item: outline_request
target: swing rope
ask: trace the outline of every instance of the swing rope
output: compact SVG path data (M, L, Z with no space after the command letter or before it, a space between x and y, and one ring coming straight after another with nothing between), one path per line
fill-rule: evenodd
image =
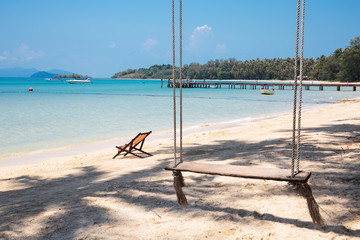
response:
M177 164L177 155L176 136L176 127L177 129L176 122L176 95L175 90L176 86L175 81L175 33L174 8L174 0L172 0L172 33L173 59L173 67L172 71L173 83L173 107L174 125L174 136L173 134L174 142L174 161L175 167Z
M293 111L293 119L292 140L292 149L291 170L291 177L293 178L295 175L294 168L295 170L295 163L296 147L295 143L296 135L295 137L296 131L296 121L297 101L297 69L298 63L297 65L298 59L299 38L300 12L300 0L298 0L297 3L297 16L296 37L295 57L294 70L294 90Z
M175 92L176 85L175 78L176 80L175 71L175 27L174 0L172 0L172 23L173 45L173 95L174 117L174 167L183 162L182 161L182 104L182 0L180 0L180 56L179 54L180 60L180 100L180 162L177 161L176 136L177 125L176 124L176 90ZM188 205L186 197L182 190L183 187L185 186L183 177L181 171L173 170L174 184L175 191L177 196L178 204L184 206Z
M293 118L292 143L292 149L291 172L291 177L293 177L300 172L299 167L300 160L301 136L301 118L302 96L302 91L303 69L303 57L304 35L304 29L305 7L305 0L303 0L302 4L301 33L300 55L299 82L299 104L297 108L297 68L299 56L298 57L299 39L300 17L300 0L297 0L297 16L296 39L295 55L294 78L294 95Z
M184 162L182 156L183 158L182 137L182 130L183 132L182 126L183 128L182 121L182 81L182 0L180 0L180 31L179 35L180 39L179 41L180 47L179 61L180 79L180 119L180 163Z
M298 118L298 124L297 128L298 132L297 137L298 137L297 150L296 172L298 173L299 171L299 165L301 153L300 149L301 147L300 139L301 137L301 118L302 98L302 91L303 71L303 56L304 36L304 28L305 8L305 0L303 0L302 5L302 18L301 37L300 56L300 76L299 95L299 99Z
M172 21L173 55L173 67L172 71L173 83L173 92L174 126L174 162L175 166L178 164L183 162L183 150L182 146L183 146L182 138L183 134L182 109L182 0L180 0L180 31L179 36L180 38L179 43L180 47L179 58L179 83L180 87L179 114L179 121L180 129L179 133L180 145L179 144L180 153L179 155L180 159L178 162L177 157L177 151L176 132L177 128L176 119L176 96L175 92L176 86L176 76L175 69L176 71L175 58L175 21L174 4L174 0L172 0Z

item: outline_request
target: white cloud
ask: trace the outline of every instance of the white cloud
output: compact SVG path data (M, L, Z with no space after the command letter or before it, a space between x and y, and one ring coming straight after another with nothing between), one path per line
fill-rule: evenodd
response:
M155 48L158 43L158 40L153 40L155 39L148 38L142 45L142 49L146 51L150 51L150 50Z
M41 50L37 51L31 50L30 47L23 43L18 47L18 48L10 52L8 51L4 51L2 56L0 56L0 61L10 60L17 61L29 61L38 58L42 57L44 55L44 51Z
M111 43L107 46L110 48L115 48L116 46L116 44L115 43Z
M30 47L22 43L18 49L14 50L15 56L17 56L20 60L24 60L26 61L31 60L33 59L42 57L44 54L44 52L42 50L36 51L30 49Z
M226 43L222 44L218 43L216 46L216 52L219 53L226 53Z
M196 48L200 47L211 39L213 35L212 28L208 26L205 24L206 25L196 27L192 33L192 34L190 37L189 47L192 49L196 49Z

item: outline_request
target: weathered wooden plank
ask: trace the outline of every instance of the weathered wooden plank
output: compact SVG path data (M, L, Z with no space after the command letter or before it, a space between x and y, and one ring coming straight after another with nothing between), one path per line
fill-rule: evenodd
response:
M290 170L286 169L268 168L263 167L241 166L236 165L214 164L207 163L189 162L184 162L179 164L175 167L170 165L165 168L167 170L174 170L192 172L203 174L207 174L224 176L246 178L261 179L268 180L281 181L285 181L306 182L309 178L311 176L311 172L301 172L296 174L294 178L291 178Z

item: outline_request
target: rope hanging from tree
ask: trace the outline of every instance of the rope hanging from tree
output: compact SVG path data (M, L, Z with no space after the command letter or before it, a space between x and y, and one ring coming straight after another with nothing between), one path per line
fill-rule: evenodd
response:
M175 52L176 49L175 44L175 21L174 0L172 0L172 30L173 52L173 67L172 71L173 83L173 92L174 126L174 162L175 166L179 163L183 163L182 138L183 127L182 120L182 65L182 0L180 0L180 8L179 6L180 14L180 24L179 39L180 37L179 43L180 47L179 52L179 80L177 83L176 79L176 75ZM179 107L179 129L180 127L179 135L180 143L179 147L180 153L179 155L180 159L178 162L177 157L177 144L176 139L177 135L176 132L177 128L176 119L176 92L175 90L178 83L180 90Z
M174 125L174 161L176 166L177 161L176 156L177 151L176 146L176 128L177 130L176 121L176 101L175 82L175 32L174 9L174 0L172 0L172 34L173 60L173 67L172 71L173 81L173 107Z
M298 124L297 128L298 132L297 155L296 167L296 171L299 172L299 166L301 153L300 149L301 145L300 139L301 135L301 120L302 100L302 93L303 87L302 89L303 73L303 56L304 36L304 30L305 10L305 0L303 0L302 5L302 16L301 25L302 23L301 32L301 37L300 56L300 75L299 94L299 99L298 118Z
M177 128L176 121L176 90L175 92L176 84L176 80L175 67L176 69L175 60L175 25L174 0L172 0L172 29L173 51L173 67L172 71L173 83L173 95L174 117L174 167L183 162L182 155L183 157L182 146L182 0L180 0L180 55L179 53L180 61L180 68L179 66L180 74L180 79L179 83L180 87L180 142L180 161L177 160L177 153L176 132ZM181 188L185 186L183 177L181 171L173 170L174 184L179 205L183 206L187 205L187 199Z
M296 36L296 40L294 68L294 94L293 117L292 142L292 149L291 172L291 177L293 177L301 170L299 170L301 143L301 118L302 96L302 91L303 69L303 57L304 35L304 30L305 8L305 0L303 0L301 10L302 8L301 27L301 37L300 56L299 83L300 81L299 88L299 105L297 108L297 88L298 84L297 81L298 71L297 67L299 58L298 56L299 42L300 15L300 4L301 0L297 0L297 17Z

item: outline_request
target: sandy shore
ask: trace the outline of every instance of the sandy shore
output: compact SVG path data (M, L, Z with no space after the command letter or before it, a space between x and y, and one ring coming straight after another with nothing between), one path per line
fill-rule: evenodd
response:
M144 149L155 156L142 159L131 157L111 159L117 150L112 146L94 153L65 157L50 158L45 161L31 165L2 167L0 182L0 239L360 239L360 100L353 100L306 112L302 117L303 136L301 169L313 172L309 182L315 197L321 208L321 213L327 224L322 230L313 225L307 209L306 200L294 193L285 182L266 181L184 173L186 184L184 191L190 204L186 207L178 207L172 183L172 174L162 169L173 161L172 142L170 138L153 139L145 144ZM286 168L290 167L292 115L288 114L256 122L246 122L232 128L227 127L214 129L207 125L202 126L203 131L189 134L184 138L184 161L193 161Z

